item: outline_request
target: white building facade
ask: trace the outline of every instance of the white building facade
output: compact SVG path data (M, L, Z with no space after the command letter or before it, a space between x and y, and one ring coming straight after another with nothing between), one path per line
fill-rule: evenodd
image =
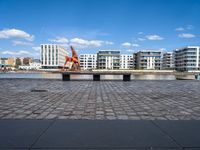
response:
M133 67L133 55L129 54L121 54L120 57L120 69L132 69Z
M172 52L165 52L164 54L163 52L162 65L162 69L166 69L164 70L170 69L174 69L174 53Z
M134 69L149 70L160 70L162 66L162 51L154 50L142 50L138 52L133 54L134 64Z
M97 54L81 54L80 57L80 63L81 69L86 70L96 69L97 65Z
M175 63L175 70L180 71L196 71L200 70L200 47L198 46L188 46L183 48L177 49L174 51Z
M63 66L65 62L65 56L68 56L69 54L69 52L64 49L64 48L59 45L55 44L42 44L41 47L40 55L41 65L42 69L58 69L62 67L63 67Z
M100 69L119 69L120 67L120 51L118 50L99 50L99 52L97 54L97 68Z

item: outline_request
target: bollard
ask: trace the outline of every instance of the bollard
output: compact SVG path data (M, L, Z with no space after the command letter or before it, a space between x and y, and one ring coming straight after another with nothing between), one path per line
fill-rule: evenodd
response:
M93 74L93 81L100 81L100 74Z
M65 81L70 81L70 74L63 73L62 76L62 80Z
M124 74L123 77L123 81L130 81L131 75L129 74Z

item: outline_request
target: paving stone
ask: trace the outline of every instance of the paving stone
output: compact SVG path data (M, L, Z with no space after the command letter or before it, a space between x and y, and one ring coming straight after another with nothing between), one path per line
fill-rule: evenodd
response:
M128 116L124 115L120 115L116 117L119 119L126 120L128 119Z
M96 115L103 115L105 113L102 111L96 111Z
M106 116L106 119L111 120L113 120L117 118L114 116Z
M53 119L57 117L57 115L53 114L49 114L49 115L44 118L47 119Z
M145 120L200 120L200 86L199 82L190 80L191 81L137 81L125 82L119 81L115 82L111 81L98 82L88 81L75 81L65 82L56 80L16 79L11 80L7 79L0 80L0 84L3 88L0 92L0 118L3 119L15 118L24 119L46 119L61 118L84 119L93 119L97 118L106 119L113 119L115 115L115 119L123 119L138 120L138 118ZM37 92L39 93L29 92L33 89L37 89L39 87L46 90L49 92Z

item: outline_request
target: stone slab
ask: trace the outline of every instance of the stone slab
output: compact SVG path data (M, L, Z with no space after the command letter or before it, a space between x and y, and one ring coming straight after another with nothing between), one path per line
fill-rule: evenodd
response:
M120 149L129 148L133 149L134 148L141 148L145 149L150 148L178 148L176 144L167 136L164 134L155 126L149 121L132 121L112 120L114 121L108 120L103 120L105 121L99 120L57 120L40 138L37 143L32 147L35 148L84 148L91 148L89 149L96 148L94 149L102 148L107 148L111 149L116 148Z
M44 131L50 124L53 121L48 120L42 121L44 120L0 120L0 149L20 149L29 148Z
M200 121L198 120L186 120L172 121L168 121L162 120L164 121L159 120L158 121L154 121L156 124L170 136L174 138L173 139L183 147L186 148L199 148L200 150Z

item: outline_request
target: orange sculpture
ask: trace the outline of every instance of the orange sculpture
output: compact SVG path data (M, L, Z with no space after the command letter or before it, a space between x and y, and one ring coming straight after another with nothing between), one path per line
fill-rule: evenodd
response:
M75 71L80 69L80 60L79 62L78 57L77 53L71 45L72 57L67 56L65 57L66 59L63 67L63 71L67 63L71 63L71 65L72 63L71 68L69 67L71 70L71 71Z

